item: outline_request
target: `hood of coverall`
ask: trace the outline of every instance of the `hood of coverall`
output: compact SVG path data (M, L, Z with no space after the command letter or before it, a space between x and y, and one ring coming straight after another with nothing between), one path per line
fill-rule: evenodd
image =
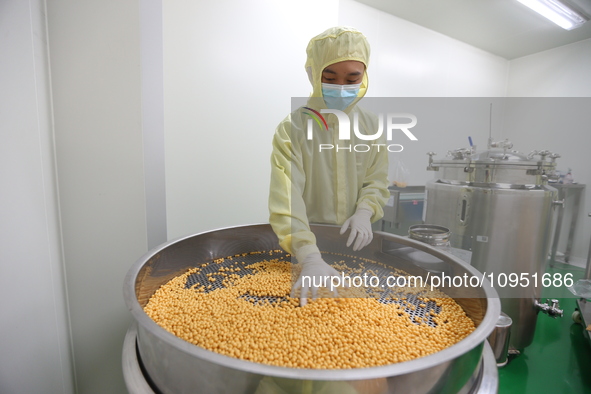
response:
M365 36L359 31L350 27L333 27L311 39L306 50L307 54L307 59L305 67L313 87L313 91L310 97L323 97L321 80L322 72L329 65L343 61L350 60L361 61L365 66L365 71L362 80L358 96L355 100L349 107L350 108L362 98L366 93L368 86L368 74L367 70L369 62L370 52L370 47Z

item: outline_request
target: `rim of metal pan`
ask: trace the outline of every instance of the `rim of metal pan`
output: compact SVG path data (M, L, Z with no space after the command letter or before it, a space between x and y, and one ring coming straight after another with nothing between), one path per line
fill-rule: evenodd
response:
M461 341L439 352L408 361L382 366L348 369L302 369L276 366L252 362L219 354L194 345L180 338L160 327L144 312L137 299L135 292L136 278L144 264L161 251L175 244L197 236L228 230L259 227L270 228L269 224L260 223L250 225L226 227L184 236L162 244L147 252L134 263L125 277L123 291L126 304L138 324L138 330L145 329L169 345L194 357L237 370L269 376L298 379L323 380L359 380L394 376L415 372L449 362L475 348L485 341L497 322L501 309L498 293L490 285L485 279L481 288L485 293L487 301L487 308L483 319L473 332ZM453 262L461 266L471 275L482 277L481 273L458 258L422 242L388 233L375 231L374 238L381 237L393 239L398 243L418 249ZM336 227L327 225L314 225L311 227Z

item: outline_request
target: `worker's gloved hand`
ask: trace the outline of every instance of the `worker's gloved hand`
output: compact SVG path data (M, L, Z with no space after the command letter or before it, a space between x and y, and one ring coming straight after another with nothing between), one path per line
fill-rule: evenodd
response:
M340 278L340 273L323 260L320 253L311 253L300 262L302 268L298 279L292 288L291 296L294 297L296 290L301 288L300 301L300 306L303 306L307 304L307 294L310 289L312 294L312 299L316 299L318 286L317 285L322 284L326 287L330 288L332 282L331 277L335 276ZM335 288L333 293L336 297L338 295ZM307 279L303 280L304 276Z
M371 242L373 238L373 234L371 226L371 218L373 213L367 209L359 208L350 218L345 221L340 230L340 234L344 234L350 226L351 230L346 245L348 248L354 241L353 250L356 251L360 250Z

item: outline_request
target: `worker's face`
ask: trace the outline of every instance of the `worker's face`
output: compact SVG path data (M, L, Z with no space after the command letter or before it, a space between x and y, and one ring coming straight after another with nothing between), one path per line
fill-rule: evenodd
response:
M365 65L361 62L352 60L348 60L333 64L325 68L322 73L322 83L343 85L354 84L358 84L362 82L363 75L365 71Z

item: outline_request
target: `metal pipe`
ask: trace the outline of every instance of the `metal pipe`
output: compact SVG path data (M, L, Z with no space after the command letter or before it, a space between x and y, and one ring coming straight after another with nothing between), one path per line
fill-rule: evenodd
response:
M585 272L584 279L591 279L591 240L590 242L589 251L586 264L586 268ZM591 217L591 213L588 213L588 216Z
M556 257L560 236L560 232L562 227L562 223L564 214L564 204L559 211L556 220L556 225L554 233L553 243L551 248L551 252L550 267L553 268L556 261ZM563 202L563 205L566 200L565 195L565 190L562 188L558 188L558 200Z

